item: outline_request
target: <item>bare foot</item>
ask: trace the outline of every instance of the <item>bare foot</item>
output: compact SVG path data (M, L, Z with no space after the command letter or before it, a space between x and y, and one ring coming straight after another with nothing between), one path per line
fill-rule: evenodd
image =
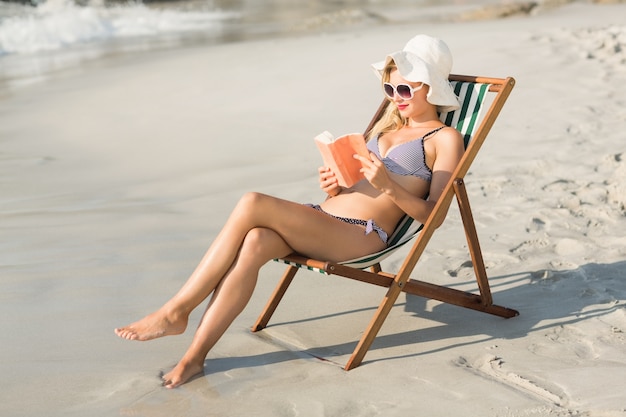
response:
M180 361L169 373L162 375L163 386L169 389L178 387L204 371L204 361L197 363L187 363Z
M145 341L165 336L180 334L185 331L187 324L187 317L173 317L160 310L147 316L140 320L125 327L117 328L113 331L120 337L129 340Z

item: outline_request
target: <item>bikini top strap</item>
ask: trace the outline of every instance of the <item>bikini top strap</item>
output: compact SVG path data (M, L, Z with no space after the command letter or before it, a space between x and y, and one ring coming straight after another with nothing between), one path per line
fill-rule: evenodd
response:
M440 130L446 127L446 125L439 127L431 131L424 135L423 135L422 139L425 139L432 135L433 135L439 131Z

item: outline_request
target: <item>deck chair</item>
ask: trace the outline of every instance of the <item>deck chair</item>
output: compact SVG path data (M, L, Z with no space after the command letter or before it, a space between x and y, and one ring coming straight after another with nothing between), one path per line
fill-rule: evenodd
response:
M295 253L277 261L287 263L288 267L252 329L253 333L265 328L298 270L302 268L327 274L340 276L387 288L378 308L344 368L350 370L360 365L401 292L420 296L506 318L517 316L519 311L494 304L464 182L464 178L511 91L516 81L512 78L506 79L451 75L450 81L462 107L454 112L441 114L440 119L449 126L454 126L463 134L466 148L463 156L429 218L423 225L405 215L391 236L388 248L378 253L341 263L306 258ZM435 230L445 217L453 196L456 196L467 240L478 289L477 294L409 278ZM415 238L414 242L397 273L383 272L380 261ZM388 100L383 100L365 132L370 130L385 110Z

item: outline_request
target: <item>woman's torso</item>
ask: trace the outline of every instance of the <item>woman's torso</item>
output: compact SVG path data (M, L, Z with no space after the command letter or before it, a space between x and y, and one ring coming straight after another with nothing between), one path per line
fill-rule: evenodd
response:
M422 146L422 136L416 136L410 132L398 131L396 135L390 134L386 135L378 142L377 138L372 138L368 144L371 151L383 160L392 179L412 194L422 198L427 197L430 186L430 178L427 174L431 169L435 154L434 143L427 137ZM328 213L338 216L367 220L372 219L389 234L394 230L398 222L404 213L387 195L377 190L366 180L362 180L350 188L345 189L338 195L328 199L321 204L322 208ZM409 167L408 171L418 171L411 174L404 172L400 174L392 172L389 167L398 172L405 170L391 168L392 163L384 160L394 153L401 157L408 152L412 152L410 157L418 159L412 162L413 167ZM421 149L420 154L415 151Z

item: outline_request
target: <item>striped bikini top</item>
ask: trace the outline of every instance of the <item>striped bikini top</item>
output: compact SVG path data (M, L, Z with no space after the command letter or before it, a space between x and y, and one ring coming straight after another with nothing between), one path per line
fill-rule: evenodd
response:
M380 152L378 144L378 136L371 139L367 144L368 150L376 155L390 172L405 176L411 175L424 180L430 182L432 178L432 170L427 166L425 158L424 140L446 126L442 126L418 138L393 147L387 152L387 156L383 157Z

